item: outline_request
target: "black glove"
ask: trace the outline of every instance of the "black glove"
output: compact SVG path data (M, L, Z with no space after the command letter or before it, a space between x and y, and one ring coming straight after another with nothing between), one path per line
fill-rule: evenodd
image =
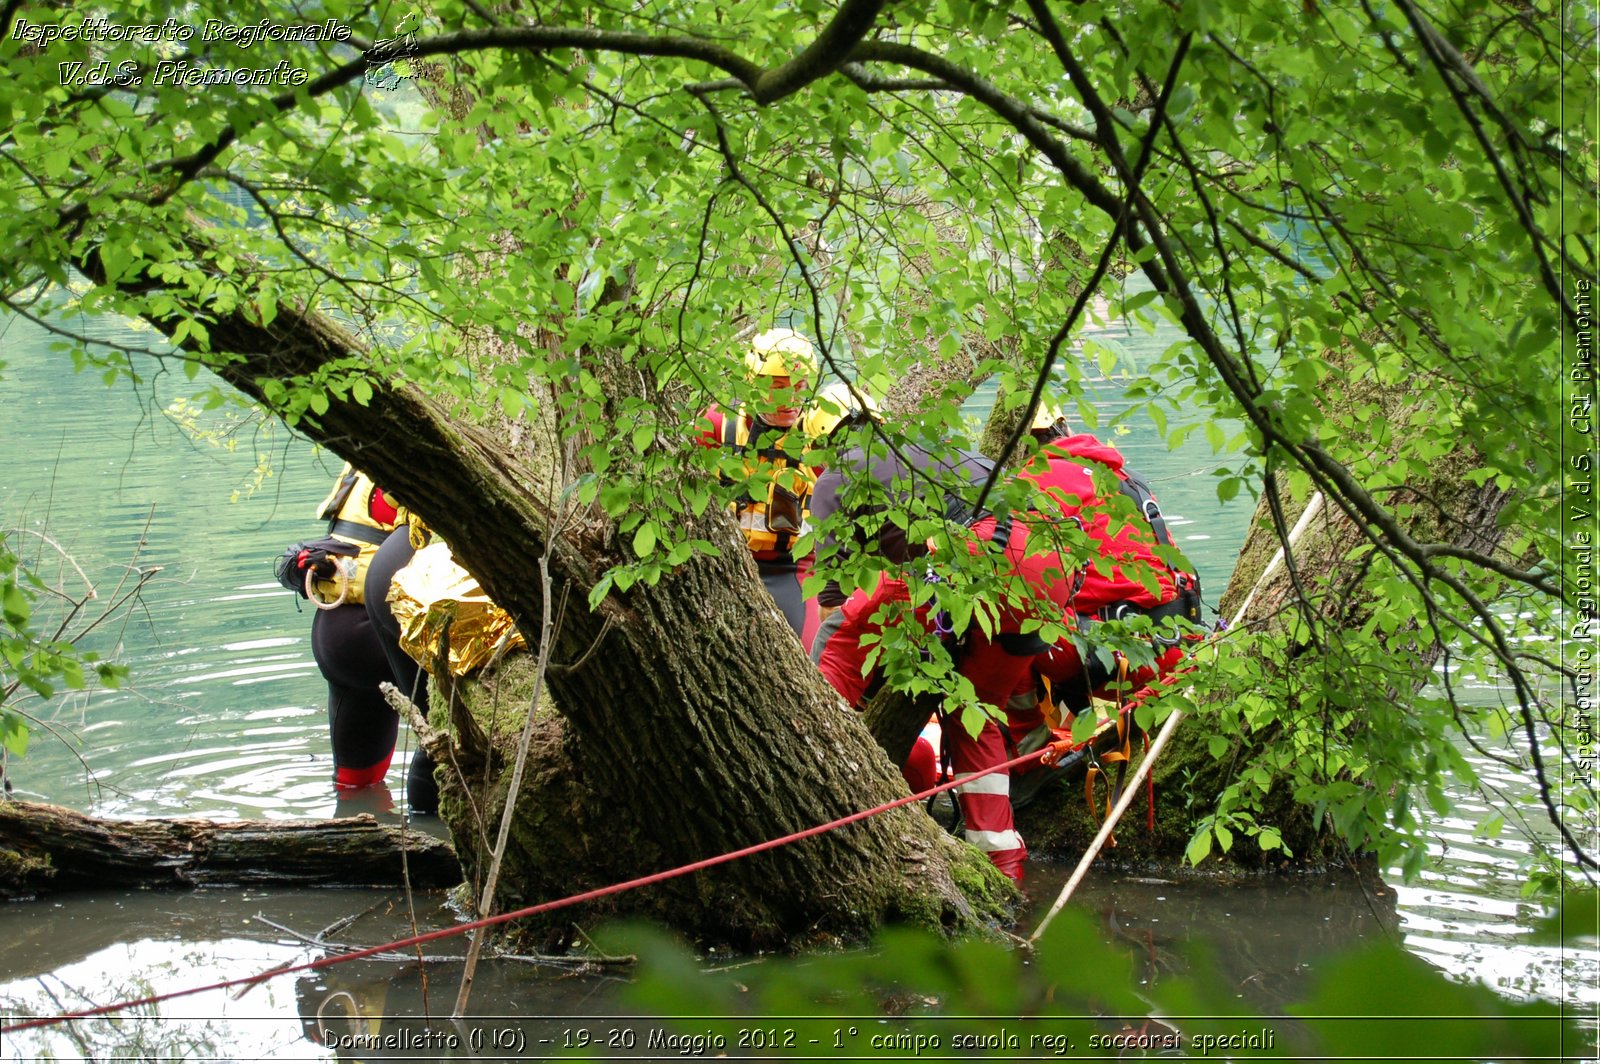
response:
M335 557L353 557L359 554L359 546L332 537L293 544L284 550L274 564L276 579L284 587L306 597L306 576L309 571L318 579L331 580L337 575Z

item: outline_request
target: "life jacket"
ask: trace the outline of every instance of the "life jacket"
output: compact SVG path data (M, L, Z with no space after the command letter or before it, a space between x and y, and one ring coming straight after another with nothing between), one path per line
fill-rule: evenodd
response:
M324 602L334 602L343 591L345 603L359 604L364 601L363 589L367 570L373 557L390 532L406 520L405 511L397 506L364 474L346 464L329 495L318 507L318 518L329 521L329 536L356 545L360 552L347 562L339 578L313 581L312 591Z
M742 415L728 415L714 410L712 416L721 418L720 441L723 447L746 454L744 468L748 488L765 483L766 491L758 497L747 493L733 502L730 507L752 553L759 557L786 553L794 542L808 527L808 504L817 479L817 472L788 455L782 447L789 430L760 423L752 437L752 420Z

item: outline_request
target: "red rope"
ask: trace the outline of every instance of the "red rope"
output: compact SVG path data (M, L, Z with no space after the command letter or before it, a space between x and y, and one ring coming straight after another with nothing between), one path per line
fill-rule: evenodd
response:
M68 1021L102 1015L217 990L252 986L278 976L315 970L470 932L653 884L809 838L933 796L989 774L1014 768L1040 757L1048 747L913 794L802 831L678 867L522 909L314 961L278 967L258 974L49 1017L37 1017L0 1028L0 1034L53 1026Z

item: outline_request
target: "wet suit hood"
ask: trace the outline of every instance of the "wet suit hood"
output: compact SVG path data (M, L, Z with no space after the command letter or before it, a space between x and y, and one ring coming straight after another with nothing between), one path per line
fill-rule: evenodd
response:
M1092 434L1079 434L1060 437L1044 445L1075 457L1095 461L1107 467L1121 477L1125 459L1123 455L1113 446L1103 443Z

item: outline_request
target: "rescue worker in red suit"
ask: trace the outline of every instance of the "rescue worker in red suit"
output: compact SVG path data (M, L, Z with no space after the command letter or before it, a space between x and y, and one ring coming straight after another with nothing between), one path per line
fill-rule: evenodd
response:
M1094 623L1143 615L1158 624L1171 617L1200 623L1200 594L1197 576L1156 555L1155 547L1174 545L1149 486L1126 468L1123 454L1089 434L1073 434L1066 422L1047 413L1035 423L1035 433L1043 440L1040 456L1022 472L1052 498L1063 514L1077 514L1109 571L1088 567L1071 602L1081 639L1065 638L1033 661L1033 679L1047 681L1051 699L1074 712L1088 707L1092 695L1124 703L1144 697L1151 683L1172 673L1184 656L1179 639L1158 639L1155 663L1124 670L1108 666L1094 654L1086 665L1077 643L1091 638ZM1032 695L1036 684L1025 684L1010 707L1009 720L1013 736L1018 739L1044 721L1044 706ZM1130 502L1137 516L1130 519L1116 513L1105 493L1113 487Z
M795 557L792 547L806 529L809 503L817 472L797 458L803 395L818 371L811 343L790 329L773 329L754 337L744 359L748 375L765 393L758 409L729 414L715 406L705 411L700 441L744 456L745 494L729 507L739 525L766 590L807 649L811 647L818 621L816 605L805 598L800 585L810 570L811 556Z
M1022 623L1029 618L1056 621L1064 615L1072 586L1060 554L1053 550L1029 554L1028 540L1049 524L1046 515L1014 512L999 520L987 514L970 523L967 550L999 559L1013 579L1013 592L999 608L998 622L992 639L975 623L960 637L953 654L958 672L970 682L980 703L992 714L975 737L952 715L946 722L943 739L956 775L982 771L1009 759L1006 736L999 724L1009 697L1028 678L1031 658L1050 647L1034 633L1022 633ZM907 579L922 579L923 563L913 562L897 576L886 572L872 591L856 590L840 609L842 621L819 655L821 672L851 705L858 704L873 678L864 665L876 641L862 642L908 612L930 630L935 622L923 610L896 612L897 604L910 602ZM982 849L1001 872L1020 882L1027 851L1012 817L1008 774L993 772L957 789L967 840ZM928 490L925 478L906 478L904 467L892 459L881 464L846 456L829 471L838 471L845 485L853 477L886 475L889 499L906 499L909 493ZM980 463L964 460L957 466L971 481L983 480Z

